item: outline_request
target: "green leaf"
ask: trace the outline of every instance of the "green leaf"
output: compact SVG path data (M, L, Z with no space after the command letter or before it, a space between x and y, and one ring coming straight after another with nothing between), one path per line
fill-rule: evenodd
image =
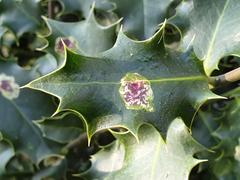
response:
M10 179L16 177L21 177L34 173L35 169L36 171L36 166L34 165L32 161L26 154L18 153L19 154L14 154L16 155L12 158L11 158L6 167L6 172L7 173L3 174L3 179Z
M240 55L240 33L239 35L240 27L240 20L239 18L240 14L239 10L240 4L238 0L224 0L220 1L216 0L194 0L194 8L191 15L191 27L195 33L194 46L194 50L199 59L204 60L204 68L207 75L211 74L213 70L217 69L219 61L222 57L230 55Z
M6 165L10 159L14 156L14 151L12 145L2 137L1 132L0 134L0 176L5 173L6 169L5 170L6 166Z
M25 85L26 84L30 81L51 72L57 68L57 60L51 54L47 54L37 59L31 68L24 68L19 66L16 61L10 60L5 61L0 58L0 73L4 73L8 75L12 75L13 74L17 83L21 85Z
M190 173L192 168L199 163L205 161L193 158L193 155L198 152L203 150L204 148L193 139L188 131L188 129L180 118L176 118L171 124L168 130L166 140L165 140L153 126L144 124L146 125L141 126L138 132L139 142L130 134L120 135L116 133L117 141L112 146L104 148L92 157L92 167L87 171L79 176L81 176L87 179L133 179L131 180L140 179L188 179Z
M182 38L180 49L183 51L189 50L192 45L192 42L194 37L194 33L192 29L190 27L190 18L189 14L190 14L193 8L193 0L184 0L186 1L182 1L176 8L176 12L175 15L169 18L168 21L169 23L173 24L179 28L181 30Z
M95 3L96 8L100 10L109 11L112 9L113 9L113 5L110 3L105 1L99 0L98 1L92 0L76 0L72 1L68 0L59 0L59 2L61 2L63 6L63 13L72 13L77 12L82 13L83 17L88 17L89 11L92 7L93 3Z
M15 101L19 107L22 112L28 116L31 120L35 120L39 119L43 116L50 116L54 111L56 107L55 103L53 101L52 97L48 95L43 93L39 93L38 91L24 90L23 89L19 96ZM20 86L25 84L39 76L38 68L43 67L39 65L37 68L37 66L32 69L24 69L18 65L13 61L1 61L0 59L0 73L4 73L8 76L13 76L15 80ZM2 103L1 101L0 106L5 106L3 102ZM28 107L32 107L32 110L30 109ZM43 107L42 104L46 104ZM34 112L33 109L34 109L36 110ZM41 107L40 111L39 107Z
M57 61L54 56L48 53L46 55L42 56L39 58L37 60L34 65L34 68L35 66L37 72L41 75L44 75L49 73L55 70L56 68L57 70L58 65Z
M51 164L46 167L43 168L39 171L33 175L32 180L49 179L66 179L66 177L67 163L66 159L64 159L56 157L51 157L45 160L46 163L46 160L51 161L52 161ZM47 163L49 163L48 161Z
M240 164L240 123L239 119L240 115L240 98L238 98L230 102L230 106L227 111L225 115L220 119L219 120L221 123L220 127L213 133L213 135L221 140L219 144L213 149L218 152L222 152L222 156L219 157L216 161L217 162L210 162L213 168L213 172L218 178L225 179L238 179L240 176L239 170ZM227 162L229 163L224 163Z
M119 126L129 129L135 135L139 126L143 123L148 122L153 124L165 134L169 124L176 116L181 116L191 121L194 111L192 108L198 109L207 99L220 98L209 90L206 78L201 72L198 61L193 60L188 53L182 54L164 48L161 41L162 37L162 28L157 34L147 41L133 41L127 37L120 31L117 41L113 48L95 57L89 57L76 54L67 49L65 62L59 69L48 75L31 82L26 87L43 91L53 95L60 99L60 104L56 113L63 110L71 110L78 114L83 120L86 125L89 138L98 130ZM125 104L119 92L120 87L123 79L127 73L137 74L137 73L149 81L153 94L153 112L146 111L145 108L136 108L139 110L128 108Z
M190 24L189 14L192 10L193 8L193 1L191 0L184 0L186 1L181 1L181 2L176 8L176 12L173 16L168 19L168 22L172 23L182 30L182 33L186 33L184 32L189 28Z
M38 115L48 115L44 110L48 112L51 111L53 105L47 102L51 102L51 98L43 93L32 91L26 90L22 90L19 98L15 101L11 101L1 96L0 97L0 113L2 118L0 120L1 125L0 130L2 132L3 136L10 140L13 144L17 152L22 152L26 153L36 162L40 160L45 156L56 152L56 149L53 148L58 148L57 144L46 141L41 135L40 131L38 129L32 122L30 117L37 118ZM45 104L43 108L38 108L43 106L41 105Z
M38 128L33 124L32 120L40 119L44 116L48 116L52 114L56 107L51 96L38 91L35 91L27 89L22 89L19 96L16 100L10 100L4 97L0 93L0 125L1 123L0 130L4 138L8 139L12 143L16 153L23 152L30 156L34 162L38 162L46 156L55 153L59 152L59 144L53 142L49 140L44 139L41 134ZM19 67L11 62L1 62L1 72L9 76L17 77L15 79L17 83L21 85L26 82L32 79L31 71L25 70Z
M207 127L210 133L210 135L203 132L203 129L197 129L202 133L204 133L203 137L198 140L214 139L215 143L210 147L216 153L212 154L206 154L205 157L207 156L209 160L208 165L208 170L210 170L217 179L229 180L230 179L238 179L240 176L239 170L240 164L240 119L239 121L240 113L240 88L237 88L225 94L227 96L234 98L234 99L226 101L221 103L221 108L216 113L216 109L211 109L207 111L201 111L201 118L204 123ZM213 129L211 126L212 120L218 126L217 128L215 124ZM223 107L223 103L225 104Z
M240 87L236 88L226 93L225 92L225 96L227 96L231 98L234 98L239 99L240 97L240 88L238 88Z
M4 74L11 76L9 75L14 75L15 79L15 80L18 84L23 85L27 83L33 79L34 79L38 77L36 71L36 69L26 70L19 66L16 61L4 61L0 59L0 73L6 73Z
M238 139L240 139L240 118L239 120L240 114L240 89L239 87L225 94L226 95L232 98L234 98L229 102L227 102L227 106L226 107L222 113L222 116L219 117L218 122L220 122L220 126L219 127L213 134L214 136L218 138L222 141L227 140L238 142Z
M1 26L0 27L0 39L1 39L3 35L6 31L6 28L5 28Z
M239 121L240 113L240 98L238 98L232 102L230 107L227 112L227 115L226 115L222 117L217 121L221 121L221 125L214 133L214 135L221 139L225 139L229 138L231 139L235 138L236 139L240 138L240 131L239 133L240 127L240 119Z
M40 14L40 10L38 2L40 1L36 0L25 0L21 1L11 0L1 0L0 5L2 9L2 11L0 15L0 21L2 25L8 28L15 33L16 36L19 37L25 32L34 31L38 30L41 26L40 19L41 21Z
M114 10L119 17L123 17L124 30L131 36L138 39L146 39L150 37L157 31L159 27L158 26L159 24L164 22L165 18L167 18L167 11L170 6L172 2L171 0L132 0L130 5L128 0L107 0L110 2L115 3L116 7L116 9Z
M57 46L61 46L61 39L59 38L67 39L71 41L73 50L87 54L95 54L106 50L112 47L116 39L116 33L115 35L116 27L119 21L109 26L105 27L101 26L96 22L93 11L94 7L90 11L88 18L84 21L77 22L73 23L66 23L44 18L50 30L50 33L47 38L48 42L48 46L46 50L52 54L56 57L62 57L64 53L63 48L57 49Z
M60 143L67 143L77 138L84 130L83 124L82 122L77 116L70 112L66 112L58 115L56 115L53 117L45 118L36 122L38 126L41 130L43 132L43 136L46 138L53 140Z

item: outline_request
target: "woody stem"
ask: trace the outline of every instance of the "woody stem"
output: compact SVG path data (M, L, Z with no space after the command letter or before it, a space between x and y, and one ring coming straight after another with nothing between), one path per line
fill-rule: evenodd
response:
M228 83L235 82L239 80L240 80L240 67L238 67L238 68L226 73L222 75L209 77L208 80L211 85L216 86L223 85Z

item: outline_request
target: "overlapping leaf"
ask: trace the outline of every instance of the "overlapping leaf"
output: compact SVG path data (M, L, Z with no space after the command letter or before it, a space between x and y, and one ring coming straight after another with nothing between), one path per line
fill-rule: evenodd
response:
M59 148L58 144L44 139L41 134L39 130L32 122L32 120L39 119L43 116L47 116L51 115L54 111L56 106L53 101L52 97L46 94L36 91L24 89L20 93L19 97L15 100L10 100L0 95L0 116L1 114L0 122L0 131L3 135L4 138L8 139L12 143L14 148L17 153L21 152L25 153L31 157L34 162L38 162L42 159L47 155L52 154ZM33 71L28 71L21 68L14 63L1 61L0 72L5 74L9 76L14 76L17 83L21 85L30 81L33 75Z
M193 158L194 154L204 149L204 148L193 139L189 133L187 128L181 119L177 118L171 124L167 132L166 143L160 134L153 126L147 125L141 126L138 132L139 142L130 134L120 135L116 133L117 141L113 145L107 147L92 157L92 167L87 172L80 175L82 177L86 179L119 179L117 180L128 179L136 180L139 179L164 179L177 180L188 179L191 169L196 165L203 161Z
M36 31L40 26L41 28L41 21L40 14L39 1L37 0L26 0L22 1L10 0L3 0L0 2L1 10L0 17L0 21L2 25L8 28L12 31L14 32L17 37L21 36L23 33L31 31Z
M47 38L48 42L48 46L46 50L57 57L62 56L61 52L57 52L56 49L57 44L60 40L60 38L67 38L71 40L74 45L74 50L81 52L85 54L95 54L106 50L112 47L116 39L116 33L115 33L118 22L106 27L101 26L96 22L93 11L95 7L93 7L90 12L86 20L74 23L66 23L53 20L45 18L46 23L47 23L50 30L50 34Z
M82 14L84 18L87 18L89 13L89 11L92 7L93 3L95 3L96 8L101 10L108 11L112 9L113 9L113 4L108 2L104 0L105 1L99 0L96 1L92 0L73 0L75 1L67 0L59 0L63 5L63 13L72 13L77 12Z
M44 168L43 168L39 171L33 175L32 180L47 179L66 179L66 175L67 163L66 159L57 159L56 157L52 157L53 161L52 159L53 162L45 162L45 164L48 166ZM49 165L46 164L51 164ZM49 161L51 161L50 159Z
M0 177L4 172L5 174L6 166L7 162L14 156L14 150L11 144L7 141L3 139L2 134L0 134Z
M176 8L176 12L174 16L170 17L168 21L174 24L183 31L183 34L189 28L190 24L190 20L189 13L192 11L193 7L193 1L191 0L185 0L187 1L182 1Z
M218 178L225 179L238 179L240 176L239 170L240 166L240 131L240 88L238 88L233 91L229 93L231 97L236 97L230 103L228 108L226 109L226 113L217 121L221 122L220 127L212 134L216 137L221 140L221 141L218 146L214 148L217 151L222 151L222 156L217 159L216 162L212 162L214 175L215 174Z
M98 131L118 127L127 128L131 133L123 135L113 133L117 139L113 145L105 148L93 157L92 167L80 177L106 179L187 179L192 168L201 161L192 157L195 153L203 148L193 140L183 122L179 119L171 120L180 115L188 124L192 119L195 111L208 99L220 98L209 90L207 80L202 69L201 62L196 61L190 52L181 53L165 48L163 41L170 30L166 28L166 24L159 25L176 10L176 14L168 20L183 32L187 50L195 35L194 49L198 57L204 60L204 68L207 75L217 68L219 59L230 54L239 55L239 17L238 9L240 3L235 0L226 0L222 1L212 0L194 0L194 8L191 0L183 1L175 8L180 1L176 0L134 0L130 2L125 0L97 0L94 9L93 0L59 0L63 6L63 13L78 14L78 17L87 19L76 23L66 23L44 18L50 30L47 40L49 44L46 51L58 58L63 59L65 54L57 50L58 45L63 50L62 41L68 46L69 40L73 42L73 46L66 50L66 56L63 64L55 71L25 86L46 92L59 98L60 103L56 113L52 97L34 90L22 89L19 97L15 100L9 100L0 95L0 131L5 139L0 139L0 150L2 154L0 158L0 175L5 172L5 165L14 154L13 148L17 153L25 153L30 156L31 174L36 172L31 161L38 162L48 155L58 152L59 148L76 138L86 129L90 138ZM211 167L215 175L221 179L239 179L239 167L240 151L239 132L239 88L233 92L235 98L230 104L228 111L213 123L214 129L217 123L222 122L221 126L211 136L216 142L221 141L214 149L217 153L209 158ZM14 32L19 38L23 33L36 31L41 26L38 0L26 0L22 1L2 0L0 4L0 38L8 28ZM153 108L150 112L145 108L130 109L119 90L122 89L122 79L130 74L138 75L149 82L153 95ZM75 152L78 147L70 147L68 160L52 156L42 162L32 179L51 178L61 179L65 178L67 166L75 170L89 165L84 165L89 153L83 161L78 159ZM40 75L48 73L57 67L54 57L48 54L37 61L37 68L30 70L24 70L12 62L0 62L0 73L14 76L17 82L21 85L25 84ZM115 32L119 23L111 20L123 16L123 26L114 45L116 39ZM153 35L159 27L163 28L156 35L145 41L133 41L122 32L123 30L134 39L145 39ZM10 163L11 168L19 167L20 173L24 172L16 157ZM201 139L209 140L206 134L201 130ZM84 125L72 112L83 120ZM189 27L189 17L193 18ZM54 114L54 117L41 118ZM97 23L110 25L104 27ZM193 14L188 14L193 7ZM76 153L82 153L86 150L81 150ZM32 42L29 46L34 50ZM115 14L119 16L107 17ZM151 123L154 127L144 123ZM42 118L43 120L31 122ZM166 142L162 139L166 136ZM162 132L161 136L158 131Z
M191 15L191 27L195 34L194 46L194 50L196 54L200 59L204 60L204 68L207 75L210 75L212 71L218 68L218 63L221 58L232 54L239 56L240 54L240 33L239 35L240 27L240 20L239 18L240 14L239 10L240 6L240 2L237 0L225 0L221 1L217 0L194 0L194 6L193 11Z
M193 0L185 0L187 1L182 1L176 8L176 12L174 16L170 17L168 21L176 26L181 30L182 38L180 42L181 44L180 49L184 51L188 50L192 46L192 42L194 38L194 34L193 29L190 28L190 18L189 14L190 14L193 8Z
M57 61L54 56L48 53L47 54L37 59L37 60L34 65L34 67L40 76L43 75L47 74L55 70L56 68L57 70L58 65Z
M216 153L205 154L204 157L208 157L209 161L206 165L208 165L208 170L212 171L214 178L226 180L231 179L237 179L240 177L239 170L240 165L239 160L239 153L238 153L240 133L240 124L239 120L240 114L239 107L240 88L237 88L224 95L235 99L222 101L210 106L211 108L206 111L200 111L200 118L198 123L201 124L202 120L202 126L195 127L199 129L193 129L194 135L200 142L212 149ZM203 167L204 170L207 167Z
M172 2L172 0L132 0L130 4L128 0L107 0L110 2L115 3L116 7L115 11L118 15L119 17L123 17L124 30L130 35L135 38L142 39L146 39L152 36L158 29L158 24L162 23L167 17L167 12L169 7Z
M1 39L3 35L6 31L6 28L5 28L1 26L0 27L0 39Z
M207 100L218 97L209 91L205 76L201 72L201 66L187 53L182 54L165 49L161 41L162 37L162 28L157 34L150 39L140 42L131 40L120 31L117 41L113 48L95 57L89 57L77 54L67 50L66 59L63 65L56 71L32 82L26 86L31 88L40 90L54 95L60 99L60 104L57 112L63 110L70 109L81 114L78 115L85 121L89 136L102 129L119 126L125 127L136 134L138 127L144 122L149 122L155 125L159 129L166 133L168 126L173 118L177 116L182 116L189 120L191 119L194 112L191 107L197 108ZM120 80L128 73L137 73L147 78L151 84L154 96L153 101L155 112L147 112L143 110L131 110L127 109L119 94Z
M84 132L84 129L82 121L76 116L74 114L67 112L65 112L65 113L54 116L56 117L46 118L42 119L44 120L39 120L37 123L38 127L40 128L43 133L43 135L44 137L60 143L67 143L74 140L74 139L78 138L80 134Z

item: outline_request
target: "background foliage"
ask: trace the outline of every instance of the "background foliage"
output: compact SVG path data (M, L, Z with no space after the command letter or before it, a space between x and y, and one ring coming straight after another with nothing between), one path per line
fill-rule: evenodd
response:
M236 180L240 179L240 91L239 82L214 87L208 83L209 77L223 74L240 66L239 54L240 50L239 17L240 2L236 0L134 0L130 2L125 0L0 0L0 175L0 179L146 179L194 179L209 179ZM149 80L154 96L153 101L154 111L127 109L119 93L120 81L128 73L137 73ZM3 74L14 78L16 83L21 86L19 96L12 100L4 95Z

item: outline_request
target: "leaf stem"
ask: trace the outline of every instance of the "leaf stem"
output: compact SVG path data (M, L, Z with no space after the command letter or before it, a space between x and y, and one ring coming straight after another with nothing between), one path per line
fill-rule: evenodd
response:
M208 80L211 85L216 86L223 85L228 83L235 82L239 80L240 80L240 67L238 67L238 68L226 73L222 75L209 77L209 79Z

